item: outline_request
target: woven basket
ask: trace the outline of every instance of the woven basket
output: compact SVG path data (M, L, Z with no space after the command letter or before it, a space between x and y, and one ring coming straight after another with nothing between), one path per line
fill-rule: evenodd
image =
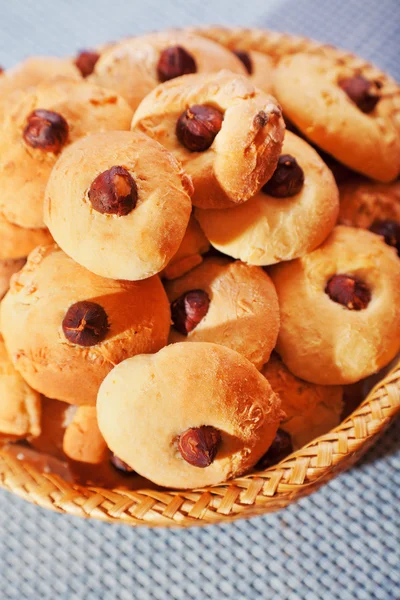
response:
M232 480L222 484L200 489L184 491L143 489L137 490L106 489L72 484L55 475L41 473L27 463L18 460L4 449L0 450L0 483L2 487L39 506L74 515L94 518L116 523L169 527L173 526L184 527L231 521L276 511L311 493L356 462L377 439L400 411L400 359L395 367L371 392L358 409L335 429L313 441L271 468ZM194 30L231 48L252 49L267 53L277 60L283 55L300 51L314 53L337 52L347 61L381 77L382 73L374 67L349 53L302 38L267 31L213 27L208 29ZM385 76L393 85L394 94L399 97L399 90L394 81Z

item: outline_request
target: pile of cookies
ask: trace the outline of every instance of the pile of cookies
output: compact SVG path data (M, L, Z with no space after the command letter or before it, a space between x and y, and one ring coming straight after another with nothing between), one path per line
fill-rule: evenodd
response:
M199 34L173 31L124 40L67 59L31 58L0 75L0 213L1 243L0 434L9 451L44 468L85 483L136 486L140 476L159 486L193 488L219 483L255 469L264 469L341 422L346 394L388 365L400 351L400 133L399 90L391 79L362 63L347 62L333 49L319 53L297 52L277 60L258 52L233 51Z

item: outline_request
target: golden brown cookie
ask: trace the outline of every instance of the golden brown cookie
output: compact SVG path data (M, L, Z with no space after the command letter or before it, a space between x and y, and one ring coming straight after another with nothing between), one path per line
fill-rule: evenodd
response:
M247 72L248 77L255 87L267 93L274 93L273 88L274 66L272 58L267 55L257 51L251 50L235 50L234 53L242 62Z
M109 451L103 437L98 429L96 410L96 406L79 406L74 415L71 422L66 428L63 440L63 451L69 458L79 462L94 464L99 464L106 460L109 455Z
M294 375L311 382L324 385L331 385L351 383L370 375L387 364L400 351L400 262L394 249L385 244L382 238L368 231L338 225L319 248L299 259L277 265L269 271L277 291L281 316L281 324L277 346L277 350L283 361Z
M14 365L32 387L47 396L75 404L93 405L101 382L114 365L128 357L137 354L157 351L166 344L169 332L170 318L169 303L159 278L154 277L141 282L134 282L107 280L93 274L77 264L54 245L37 248L28 258L27 264L12 280L10 289L1 304L1 326L7 348Z
M238 352L259 368L268 360L277 340L279 328L279 308L275 288L267 274L261 268L246 265L238 261L232 262L223 258L206 258L203 263L181 277L165 284L171 307L172 325L169 342L210 342L223 345Z
M339 425L343 408L343 387L338 385L330 386L316 385L305 381L293 375L284 364L276 353L273 353L267 364L262 368L261 372L267 379L273 390L281 398L282 408L286 415L279 427L290 434L294 451L300 448L322 434Z
M368 229L379 235L383 236L387 244L396 247L400 256L400 180L387 184L375 182L361 178L353 178L339 186L340 202L339 222L345 225Z
M7 353L3 339L0 335L0 436L3 438L25 438L29 436L39 436L41 429L40 423L41 413L41 401L40 394L35 391L25 382L21 376L15 369Z
M330 170L312 147L303 140L286 130L281 156L274 174L262 189L246 203L232 208L217 210L208 210L196 209L195 215L208 239L215 248L228 255L254 265L268 265L302 256L320 245L330 232L335 224L339 207L337 186Z
M29 57L15 66L5 71L0 80L0 120L3 118L5 113L15 100L18 94L30 87L35 86L43 81L56 76L62 76L79 80L81 79L81 74L77 68L70 59L40 56Z
M274 90L285 114L309 139L338 160L354 170L374 179L385 182L395 179L400 171L400 119L399 88L392 82L383 77L376 78L376 72L366 67L356 69L352 61L347 61L339 54L331 53L324 55L296 54L283 58L276 69L274 79Z
M119 365L106 377L99 391L97 406L99 427L109 447L138 473L161 485L177 488L192 488L215 484L245 472L265 453L275 435L281 416L280 401L266 380L249 361L234 351L219 345L199 342L191 344L173 344L153 355L142 355L125 361Z
M39 229L32 229L18 226L10 222L0 213L0 237L1 241L0 248L0 260L15 259L19 259L26 256L36 247L40 245L45 245L53 243L53 239L47 228Z
M0 185L2 192L0 196L0 211L8 221L22 227L33 228L43 228L43 197L48 178L59 154L72 142L88 134L112 129L117 130L129 129L132 112L126 101L113 92L105 90L82 79L78 80L56 77L26 91L16 103L8 110L0 129Z
M173 156L159 144L141 133L113 131L85 137L65 150L51 173L45 196L45 221L55 240L65 252L81 265L101 276L115 279L138 280L147 278L161 271L176 253L183 239L191 213L190 194L192 190L191 182Z
M40 435L29 440L31 446L35 449L44 454L61 460L65 460L65 455L63 449L63 441L65 430L71 422L76 411L77 407L68 403L52 399L42 396L41 401L42 406L41 419L41 430Z
M239 59L227 49L215 42L193 35L177 31L155 33L125 40L117 44L102 54L95 66L90 80L97 84L113 90L125 98L134 111L143 98L148 94L160 83L190 73L208 73L218 71L225 68L235 73L245 74L246 70Z
M169 280L174 279L183 275L199 264L203 261L202 255L209 251L210 245L196 219L191 216L184 236L178 250L161 273L162 277Z
M173 153L193 180L194 187L193 204L203 208L220 208L244 202L254 195L271 176L275 169L282 145L284 133L284 124L279 106L273 97L256 89L247 78L225 70L218 73L202 75L187 75L161 84L142 101L133 118L132 129L140 131L157 140Z
M24 265L26 261L23 257L22 259L18 259L0 260L0 300L3 298L9 288L10 280L11 276L15 273L19 271Z

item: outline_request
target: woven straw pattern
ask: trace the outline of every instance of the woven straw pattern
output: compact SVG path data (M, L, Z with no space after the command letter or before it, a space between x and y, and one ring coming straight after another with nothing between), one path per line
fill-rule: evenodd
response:
M29 465L0 450L0 483L4 488L33 503L43 507L74 515L133 525L170 526L184 527L229 521L276 511L309 494L350 466L372 445L400 410L400 360L394 370L379 383L357 410L334 430L320 437L268 470L251 474L219 485L197 490L184 491L152 490L126 491L73 485L54 475L40 473ZM201 32L227 45L259 50L280 58L283 54L306 50L312 52L337 52L330 48L302 38L257 30L210 28ZM366 63L350 54L344 52L348 60L357 61L360 66ZM393 86L394 94L399 95L398 87ZM382 73L369 65L379 77Z

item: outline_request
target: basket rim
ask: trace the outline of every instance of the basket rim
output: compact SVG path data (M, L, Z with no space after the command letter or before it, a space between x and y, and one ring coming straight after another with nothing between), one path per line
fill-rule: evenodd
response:
M143 489L136 490L110 489L94 486L84 486L67 482L57 475L42 473L32 466L19 460L0 447L0 486L22 498L41 507L72 515L94 518L113 523L123 523L135 526L168 527L186 527L226 522L276 511L313 492L340 472L353 465L377 439L400 411L400 357L394 367L372 390L355 411L329 432L315 439L265 471L257 471L221 484L191 490ZM400 89L391 78L354 54L302 37L260 29L214 27L191 28L186 30L209 37L231 48L236 46L267 53L277 60L284 55L299 52L334 52L359 65L365 65L396 85L395 92L400 98Z

